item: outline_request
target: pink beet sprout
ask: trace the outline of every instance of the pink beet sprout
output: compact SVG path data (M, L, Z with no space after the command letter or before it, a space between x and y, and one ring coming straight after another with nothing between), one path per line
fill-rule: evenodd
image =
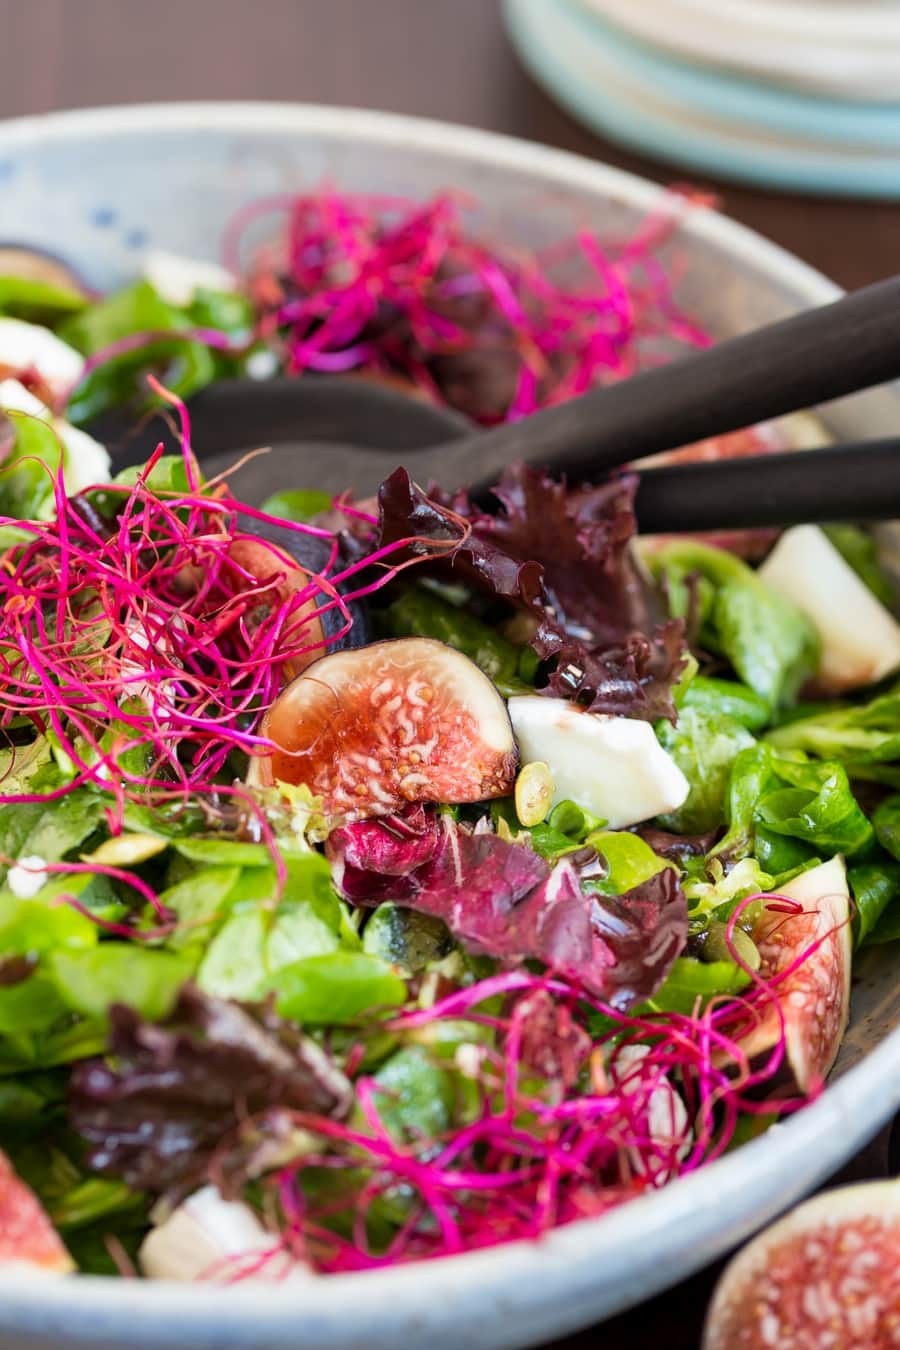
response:
M160 445L133 486L105 484L70 499L59 472L53 481L57 518L48 522L1 519L31 536L0 557L0 729L24 718L50 737L75 770L69 782L49 793L0 792L0 804L52 800L86 784L111 795L120 814L124 801L182 801L234 792L235 752L251 754L270 745L256 730L261 716L274 703L287 677L317 657L352 626L351 602L386 585L408 561L392 562L414 541L403 541L342 564L337 536L332 531L270 517L232 498L224 482L207 491L199 486L187 414L172 398L181 415L187 492L154 491L149 478L164 449ZM282 550L251 532L256 521L319 540L327 558L320 572L303 569ZM320 619L334 613L334 629L326 634Z
M312 195L275 197L253 203L234 219L224 242L230 266L241 269L241 239L248 226L271 212L287 219L279 242L254 254L246 282L258 314L257 335L281 347L287 373L355 371L404 378L435 399L460 407L482 424L523 416L544 405L565 401L597 383L624 378L644 364L666 358L674 346L705 346L710 338L680 310L674 298L669 267L657 256L692 199L678 192L631 239L615 246L603 245L592 231L581 229L570 239L539 252L493 248L466 227L465 204L458 195L443 194L424 204L384 197L323 191Z
M387 1122L392 1093L360 1070L354 1079L359 1113L350 1124L299 1112L294 1123L319 1143L266 1182L279 1214L283 1248L324 1273L357 1271L541 1236L554 1227L601 1213L700 1167L727 1151L743 1114L783 1114L799 1107L801 1100L772 1095L784 1053L784 1035L762 1064L749 1064L740 1044L747 1027L778 1005L778 982L757 974L747 995L714 1000L692 1014L618 1011L566 979L519 970L502 973L453 992L432 1005L402 1012L378 1028L426 1050L436 1067L455 1067L468 1089L457 1097L453 1127L436 1135L403 1134ZM395 1221L385 1238L384 1214Z

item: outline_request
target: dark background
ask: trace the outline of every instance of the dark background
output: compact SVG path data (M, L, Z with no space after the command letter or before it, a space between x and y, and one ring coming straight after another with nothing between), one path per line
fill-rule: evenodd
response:
M337 103L440 118L533 139L604 160L662 182L684 179L683 172L619 150L579 126L553 104L521 71L504 35L497 0L0 0L0 118L56 109L151 101L236 98ZM900 270L900 205L790 196L713 181L724 210L810 262L850 289ZM705 1273L626 1315L560 1344L569 1348L603 1345L610 1350L695 1350L716 1271ZM841 1177L849 1179L885 1170L886 1134Z

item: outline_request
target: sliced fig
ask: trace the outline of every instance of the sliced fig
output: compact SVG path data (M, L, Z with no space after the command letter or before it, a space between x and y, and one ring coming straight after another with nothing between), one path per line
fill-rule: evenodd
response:
M49 253L12 244L2 244L0 248L0 276L18 277L24 280L42 282L52 288L84 296L86 292L80 278L64 261Z
M826 1192L800 1206L755 1239L729 1263L718 1282L707 1317L702 1350L808 1350L889 1350L900 1345L900 1181L870 1182Z
M239 538L232 543L228 551L229 560L234 564L232 582L239 591L250 591L257 585L263 588L254 607L245 615L244 622L251 635L260 629L267 619L293 596L309 586L311 572L305 569L287 552L268 541ZM290 626L295 631L297 644L311 649L285 663L285 676L289 681L322 655L323 629L321 621L316 615L317 601L311 597L291 615Z
M305 785L323 800L326 813L349 821L391 813L409 802L431 801L463 804L508 794L514 781L517 756L506 705L491 682L472 661L449 646L430 639L406 638L331 654L314 663L288 686L264 719L260 731L277 745L274 753L252 760L250 781L261 786L278 781Z
M50 1272L67 1273L74 1268L72 1260L35 1195L15 1173L7 1157L0 1151L0 1266L11 1262L24 1263Z
M246 524L247 533L258 536L260 543L257 547L245 540L233 546L232 554L251 575L261 577L282 569L282 563L288 572L286 585L292 589L303 589L311 575L320 573L330 564L332 549L330 541L271 521L253 521ZM352 621L352 627L345 634L346 620L344 614L336 607L327 608L320 617L316 637L310 624L305 642L321 641L323 634L329 639L329 651L365 645L371 639L371 626L367 607L363 601L353 600L348 606ZM292 665L287 672L288 678L292 678L323 653L323 648L309 653L309 659ZM311 602L310 612L328 599L323 589ZM341 556L346 561L345 545L340 544Z
M751 1059L772 1049L781 1037L783 1019L787 1061L800 1091L806 1093L829 1072L839 1048L848 1021L851 954L849 891L843 859L838 856L802 874L781 888L779 893L800 903L802 911L788 914L776 908L765 908L751 933L761 957L760 973L767 979L788 969L805 951L820 943L777 987L781 1016L773 1005L740 1044Z

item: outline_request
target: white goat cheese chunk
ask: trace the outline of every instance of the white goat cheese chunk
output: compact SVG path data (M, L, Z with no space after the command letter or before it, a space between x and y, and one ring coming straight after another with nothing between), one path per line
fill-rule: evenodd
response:
M681 806L689 793L689 784L683 773L658 742L650 723L627 718L593 714L578 709L565 700L528 695L509 699L509 713L523 762L538 760L548 764L555 784L554 804L567 798L607 822L612 829L624 828Z
M819 682L825 689L837 693L877 682L900 667L900 624L853 570L818 525L799 525L786 531L759 570L759 577L773 590L790 601L808 617L819 633L822 648Z

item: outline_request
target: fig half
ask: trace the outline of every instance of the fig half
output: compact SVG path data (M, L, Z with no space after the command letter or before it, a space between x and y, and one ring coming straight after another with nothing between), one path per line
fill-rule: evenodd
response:
M250 591L257 585L262 587L258 604L245 616L244 623L251 637L283 605L309 585L311 573L300 565L292 555L274 543L245 537L235 540L228 548L228 558L233 567L232 583L241 591ZM321 620L316 614L317 600L313 597L301 604L291 616L290 627L295 632L298 647L312 648L285 663L285 677L290 680L319 658L322 652L323 630ZM277 578L277 585L270 584Z
M24 1263L49 1272L66 1273L74 1269L73 1262L37 1198L26 1184L17 1176L5 1155L0 1151L0 1266L11 1262Z
M254 520L247 533L258 538L246 537L234 541L229 550L229 556L245 576L247 586L252 585L252 577L261 583L283 572L285 581L266 598L262 596L256 623L263 621L278 603L306 587L313 576L322 574L331 560L331 542L319 536L292 529L275 521ZM330 599L325 591L317 589L317 593L293 616L292 625L296 627L300 644L314 648L285 665L286 678L291 679L324 654L323 637L329 639L329 651L364 645L372 636L368 608L363 600L351 600L347 605L353 623L347 633L345 614L335 606L330 606L314 618L316 609Z
M0 276L18 277L24 280L40 282L54 289L70 292L74 295L84 296L86 292L80 278L68 264L53 254L14 244L0 244Z
M889 1350L900 1345L900 1181L864 1183L827 1192L802 1205L751 1242L726 1267L715 1290L705 1326L703 1350L858 1350Z
M787 1061L800 1092L806 1093L829 1072L837 1053L848 1021L851 959L850 902L844 859L838 856L803 873L782 887L778 892L803 906L799 913L786 913L776 908L765 908L751 933L761 956L760 974L769 979L787 970L805 952L809 952L799 966L776 985L781 1016L773 1005L740 1044L751 1059L770 1051L781 1037L783 1020Z
M450 803L474 802L508 794L514 781L517 755L505 703L490 680L473 662L451 647L427 638L407 638L334 653L313 663L287 687L264 718L260 730L278 748L251 761L250 783L265 786L277 781L304 785L322 799L326 815L349 820L391 813L409 802L428 801Z

